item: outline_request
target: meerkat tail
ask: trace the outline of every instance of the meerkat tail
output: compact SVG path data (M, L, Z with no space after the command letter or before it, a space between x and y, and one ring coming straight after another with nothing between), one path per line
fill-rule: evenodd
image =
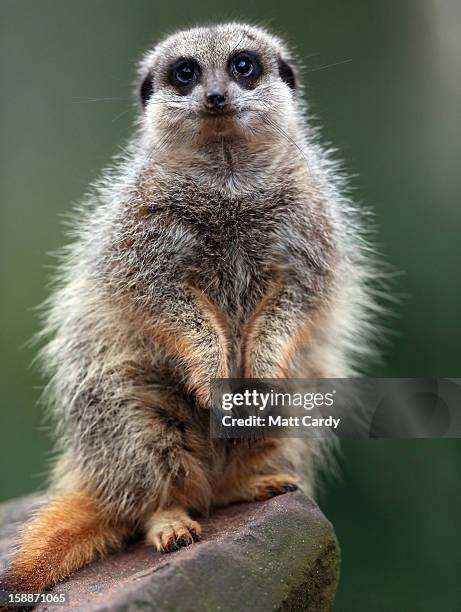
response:
M89 563L98 556L121 545L125 532L120 526L116 526L104 517L101 506L93 497L83 492L73 492L56 498L42 508L34 519L25 526L20 548L7 571L5 583L9 591L27 591L38 592L62 580L77 569Z

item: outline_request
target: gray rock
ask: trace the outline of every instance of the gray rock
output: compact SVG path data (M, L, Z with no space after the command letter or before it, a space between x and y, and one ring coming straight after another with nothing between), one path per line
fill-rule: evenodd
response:
M234 505L215 512L201 523L205 534L200 542L166 555L158 553L142 542L131 543L125 550L108 556L82 569L54 588L52 592L68 594L69 602L65 612L139 611L144 610L190 612L266 612L272 610L322 612L332 608L339 575L340 555L333 528L314 502L297 492L276 497L266 502ZM43 500L43 496L29 496L0 505L0 562L4 566L19 523L27 519L34 507ZM62 607L39 605L36 610L58 611Z

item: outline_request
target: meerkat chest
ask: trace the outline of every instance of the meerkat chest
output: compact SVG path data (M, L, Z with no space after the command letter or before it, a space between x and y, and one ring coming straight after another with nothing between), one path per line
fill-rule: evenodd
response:
M203 224L199 223L187 228L193 237L192 247L186 259L186 265L190 268L195 285L205 292L210 300L220 306L230 315L246 316L257 302L267 283L270 269L276 259L273 236L270 229L251 219L236 218L235 211L233 215L220 214L217 210L215 215L211 215L209 223Z
M264 292L274 265L280 264L282 228L287 224L287 193L257 192L243 196L225 196L219 193L207 192L190 189L170 193L164 200L156 205L152 222L166 228L182 247L177 249L173 256L180 262L185 275L193 277L193 282L206 293L209 298L229 313L238 317L247 315ZM181 242L176 239L180 234Z

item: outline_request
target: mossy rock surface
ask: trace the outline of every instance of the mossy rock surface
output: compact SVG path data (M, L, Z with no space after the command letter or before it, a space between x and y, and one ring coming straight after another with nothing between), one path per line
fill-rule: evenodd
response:
M202 540L189 547L167 555L157 553L142 542L131 543L121 552L112 554L79 571L53 589L68 594L69 602L65 607L40 605L35 610L95 611L133 611L144 610L189 612L266 612L271 610L321 612L331 610L339 577L340 555L333 527L313 501L296 492L279 496L265 502L235 505L215 512L202 522L204 533ZM29 496L0 505L0 562L5 565L20 524L28 518L34 508L43 500L43 496Z

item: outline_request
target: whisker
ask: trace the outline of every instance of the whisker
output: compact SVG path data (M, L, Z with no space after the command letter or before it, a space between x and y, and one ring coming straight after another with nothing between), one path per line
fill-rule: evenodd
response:
M113 122L117 121L123 116L127 114L127 113L132 109L128 108L126 109L120 113L113 119L112 120Z
M307 170L311 175L311 171L310 167L309 162L305 154L305 153L295 140L290 137L283 128L274 122L269 121L269 125L271 125L275 130L291 144L296 148L303 159L306 165Z
M297 149L300 154L305 162L308 171L311 175L311 172L309 162L303 150L294 139L290 137L288 133L273 119L272 119L267 116L262 115L262 118L265 123L273 128L284 138ZM269 111L271 107L263 102L263 107L264 104Z
M304 73L310 73L319 71L333 67L348 63L353 61L351 57L347 59L343 60L324 65L304 71Z
M72 103L76 104L87 103L99 102L112 101L130 101L130 98L118 97L103 97L99 98L95 97L72 97Z

